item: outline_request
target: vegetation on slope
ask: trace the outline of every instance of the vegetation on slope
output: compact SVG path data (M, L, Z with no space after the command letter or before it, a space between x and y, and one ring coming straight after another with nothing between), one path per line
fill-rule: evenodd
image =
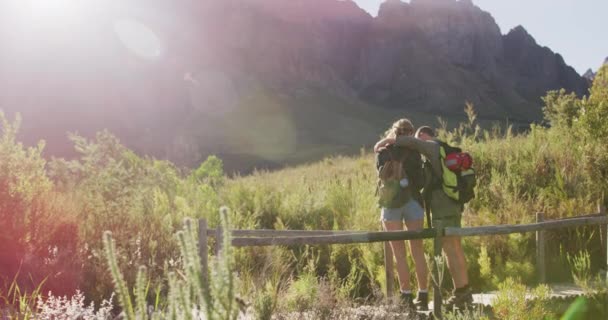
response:
M186 173L167 162L140 157L121 145L111 134L102 131L92 142L74 135L73 140L80 157L72 161L57 159L46 162L40 154L44 144L28 149L15 140L20 120L10 122L2 115L2 135L0 141L0 225L3 249L0 258L0 292L7 292L14 280L25 290L33 291L44 278L44 290L67 294L80 287L90 299L99 301L113 292L111 277L107 270L101 241L103 232L108 229L116 242L116 265L121 269L128 284L136 283L138 265L146 265L151 287L163 287L164 271L183 267L185 262L178 254L179 244L173 236L185 217L207 218L213 228L219 223L219 208L223 205L230 207L233 227L240 229L266 228L289 229L370 230L379 229L379 215L374 196L375 174L372 155L364 152L359 157L334 157L313 164L272 172L256 172L248 177L225 178L219 158L211 157L196 170ZM535 212L543 211L549 219L592 213L608 188L608 128L602 120L608 118L608 70L605 66L598 75L589 97L580 99L564 92L550 92L545 99L545 113L552 128L532 127L528 134L517 135L497 129L486 131L476 126L474 113L468 108L470 121L453 130L440 130L442 138L472 152L479 175L477 198L466 208L465 225L476 225L533 222ZM363 245L237 249L235 255L240 294L261 298L255 302L261 310L294 309L306 302L316 306L337 302L349 303L355 298L378 298L384 285L382 249L381 244ZM495 288L507 277L517 277L528 283L534 283L532 235L516 235L468 239L464 243L474 288ZM598 271L604 258L593 227L552 233L550 263L556 266L550 279L570 278L567 254L586 249L591 253L590 271ZM284 305L277 305L278 294L284 295ZM0 303L9 302L4 296Z

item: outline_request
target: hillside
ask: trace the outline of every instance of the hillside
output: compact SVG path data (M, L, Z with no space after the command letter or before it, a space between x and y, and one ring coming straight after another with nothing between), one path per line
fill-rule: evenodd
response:
M490 14L466 0L414 0L409 3L387 0L373 18L350 0L228 0L167 2L159 1L89 1L73 16L34 15L15 5L0 10L2 24L0 62L0 107L10 115L20 112L25 119L21 138L30 145L43 138L47 141L46 155L69 156L75 155L65 132L77 132L88 137L105 128L118 135L125 144L139 153L172 160L180 165L194 166L210 154L221 154L229 170L248 170L254 167L275 167L319 158L332 153L352 153L373 142L393 119L407 115L420 123L428 123L438 116L459 120L465 101L473 101L481 119L528 122L541 119L540 97L548 90L562 88L583 95L588 84L551 49L540 46L522 26L503 34Z

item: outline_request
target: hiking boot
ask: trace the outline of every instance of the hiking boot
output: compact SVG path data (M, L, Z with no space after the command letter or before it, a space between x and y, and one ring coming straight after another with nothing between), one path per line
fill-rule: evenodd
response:
M453 290L453 295L446 300L445 304L447 310L453 310L455 307L461 310L468 308L466 307L471 308L473 303L473 298L472 293L468 285L464 287Z
M413 302L416 308L416 310L421 311L428 311L428 292L419 292L417 297L415 301Z
M401 293L400 300L400 306L403 308L407 310L416 310L416 306L414 304L413 299L413 295L410 293Z

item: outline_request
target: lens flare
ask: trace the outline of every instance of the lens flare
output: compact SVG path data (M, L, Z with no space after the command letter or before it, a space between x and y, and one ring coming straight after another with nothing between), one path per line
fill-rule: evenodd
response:
M41 23L64 23L77 18L82 15L83 6L82 1L74 0L22 0L21 2L13 1L13 7L19 11L23 18Z
M162 52L162 47L160 38L149 28L142 23L132 19L125 19L114 22L114 30L120 40L130 52L142 58L151 60L160 57Z

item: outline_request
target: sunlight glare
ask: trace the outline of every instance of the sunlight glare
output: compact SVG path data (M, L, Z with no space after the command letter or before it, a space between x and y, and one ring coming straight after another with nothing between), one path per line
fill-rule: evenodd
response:
M131 19L125 19L114 22L114 30L122 43L134 54L142 58L149 59L153 59L157 58L161 55L162 47L160 38L149 28L142 23Z
M23 0L19 2L24 14L30 17L36 21L44 22L55 21L69 20L78 16L80 12L82 3L77 0Z

